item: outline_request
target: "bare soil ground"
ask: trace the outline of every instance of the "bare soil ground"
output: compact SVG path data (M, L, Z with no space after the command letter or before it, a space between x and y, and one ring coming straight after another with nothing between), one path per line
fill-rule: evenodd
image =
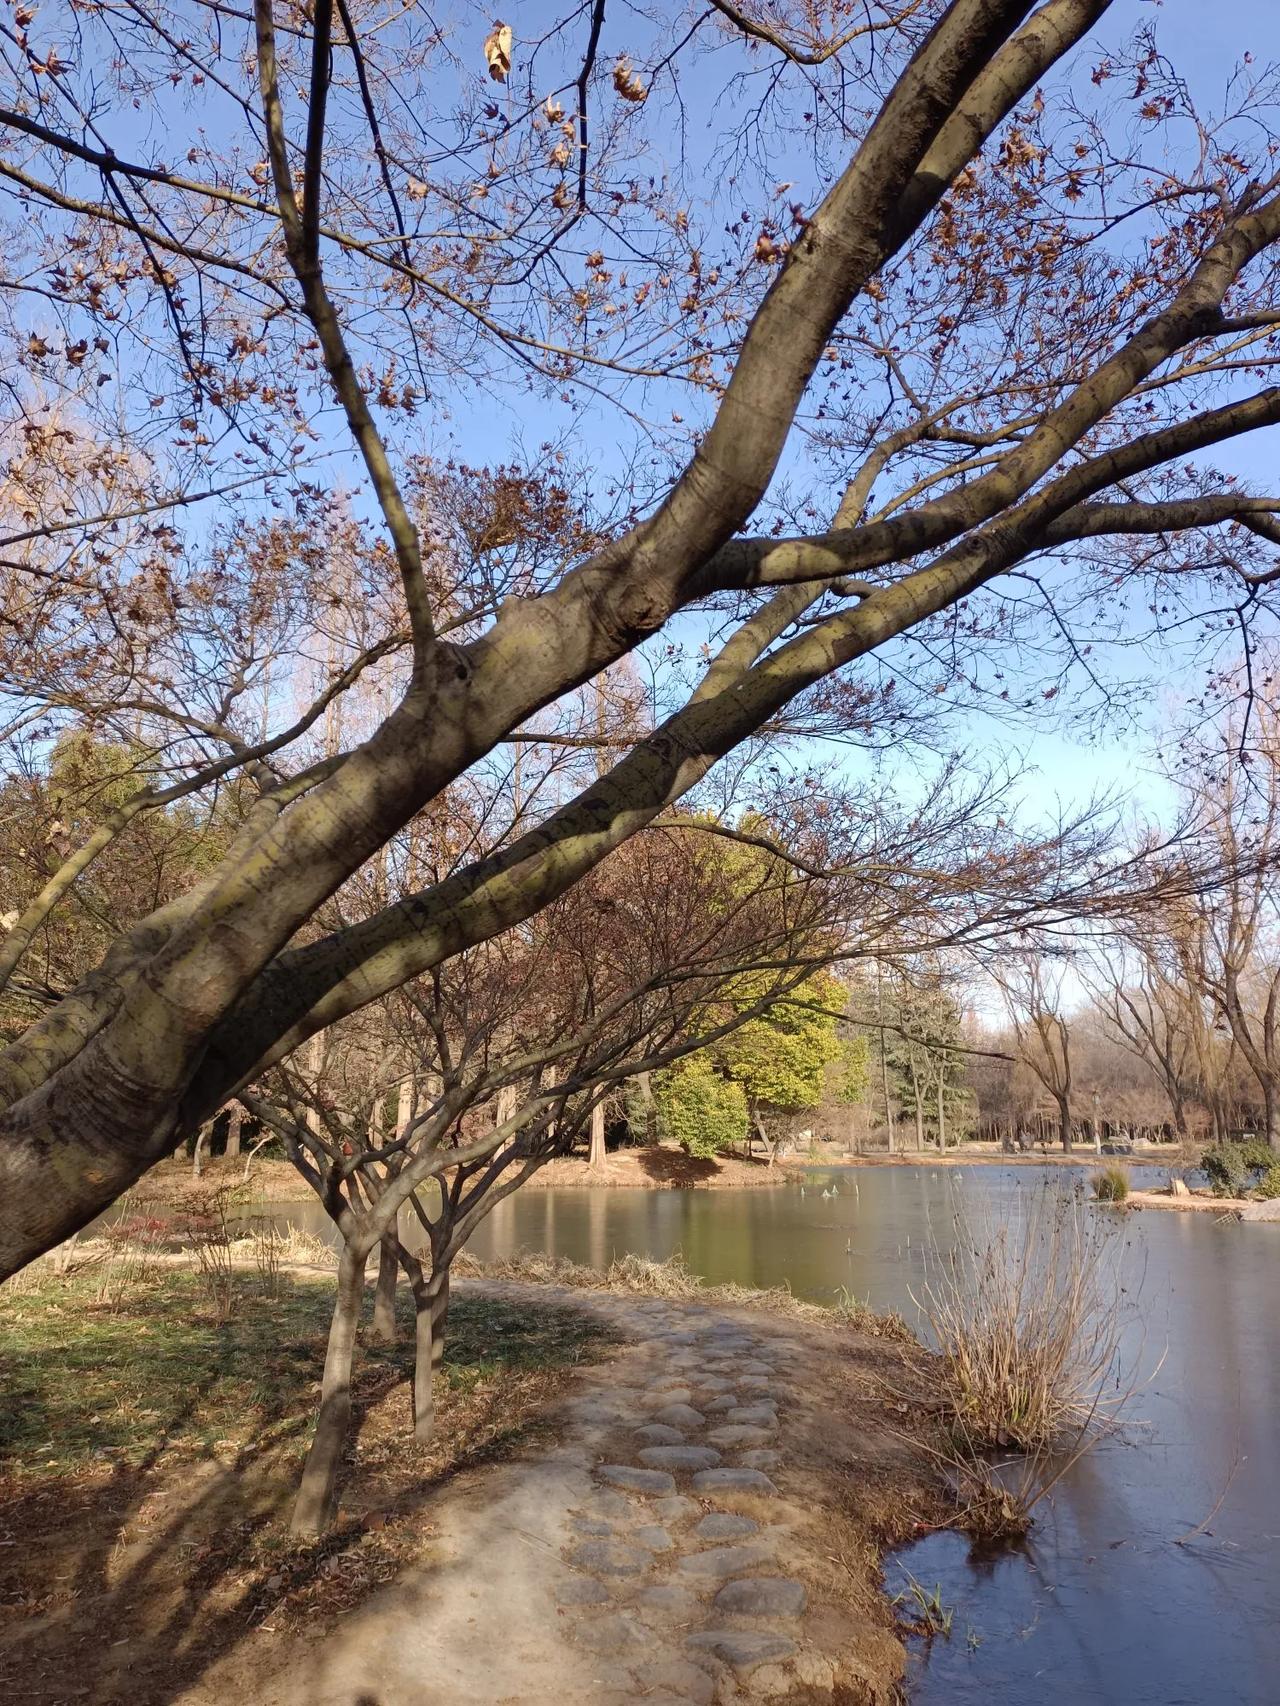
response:
M308 1187L288 1161L257 1157L252 1162L245 1181L245 1157L228 1158L219 1156L204 1161L201 1179L194 1179L191 1162L184 1158L166 1160L153 1167L128 1193L129 1201L135 1205L198 1206L206 1202L211 1193L221 1188L234 1188L248 1200L295 1201L308 1197Z
M1006 1154L989 1144L960 1146L941 1154L935 1149L895 1153L877 1152L863 1155L825 1154L814 1164L824 1166L872 1167L895 1166L965 1166L983 1163L1002 1166L1040 1166L1054 1164L1095 1168L1113 1159L1128 1167L1149 1165L1177 1168L1194 1165L1194 1161L1183 1158L1179 1150L1172 1146L1166 1151L1143 1151L1120 1157L1099 1156L1091 1149L1078 1148L1069 1153L1053 1147L1022 1154Z
M663 1189L766 1187L784 1184L789 1176L788 1165L724 1156L708 1159L693 1158L679 1148L653 1145L609 1153L602 1168L591 1169L584 1158L573 1156L551 1161L530 1180L527 1188L612 1188Z
M1200 1191L1187 1196L1175 1196L1166 1191L1131 1190L1125 1200L1126 1207L1177 1212L1210 1213L1231 1218L1239 1218L1240 1213L1250 1205L1247 1199L1216 1197L1206 1191Z
M662 1189L765 1187L783 1184L789 1175L787 1165L725 1156L709 1159L692 1158L677 1148L657 1145L610 1152L602 1169L589 1168L585 1155L567 1156L549 1163L522 1188L607 1188ZM134 1205L195 1207L207 1201L212 1190L234 1186L247 1203L296 1201L308 1196L308 1189L288 1161L255 1158L247 1184L244 1180L244 1159L217 1157L205 1162L201 1180L194 1180L190 1161L168 1159L150 1170L128 1195Z
M240 1274L234 1311L223 1321L209 1310L193 1275L166 1263L120 1300L96 1300L97 1273L0 1297L0 1700L55 1706L82 1700L98 1706L157 1706L177 1698L214 1663L300 1629L333 1624L425 1553L434 1537L433 1501L450 1481L525 1447L583 1362L607 1353L608 1330L577 1312L506 1304L474 1294L459 1299L437 1398L440 1423L436 1442L422 1447L411 1441L407 1350L366 1350L356 1376L353 1439L339 1523L321 1542L292 1541L286 1523L314 1413L332 1290L332 1272L293 1270L275 1298L262 1298L248 1273Z

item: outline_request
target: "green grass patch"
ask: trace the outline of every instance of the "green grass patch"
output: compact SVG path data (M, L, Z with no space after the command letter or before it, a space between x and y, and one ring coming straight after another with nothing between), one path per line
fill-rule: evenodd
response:
M139 1286L114 1307L94 1303L97 1281L92 1274L49 1278L29 1291L0 1295L0 1472L14 1475L75 1473L97 1465L171 1463L184 1457L233 1459L275 1451L302 1452L311 1431L332 1301L332 1281L282 1278L278 1297L264 1297L250 1276L237 1276L234 1306L227 1321L211 1319L195 1274L170 1268ZM452 1303L440 1388L461 1397L495 1377L568 1367L597 1356L609 1334L602 1326L572 1311L457 1294ZM411 1373L412 1311L404 1299L404 1343L390 1349L372 1348L360 1358L355 1392L391 1389Z

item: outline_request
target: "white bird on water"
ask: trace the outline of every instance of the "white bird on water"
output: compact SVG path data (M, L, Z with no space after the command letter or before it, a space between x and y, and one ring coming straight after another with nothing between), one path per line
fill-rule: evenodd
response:
M823 1199L828 1199L834 1194L831 1190L824 1188L822 1194Z

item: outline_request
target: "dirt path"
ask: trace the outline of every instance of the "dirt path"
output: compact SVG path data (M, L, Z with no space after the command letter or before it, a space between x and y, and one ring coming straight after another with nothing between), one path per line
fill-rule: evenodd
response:
M243 1647L234 1673L220 1665L180 1701L189 1706L236 1700L247 1706L627 1706L711 1706L764 1698L832 1700L888 1700L901 1667L901 1648L873 1591L875 1565L866 1548L856 1562L835 1555L831 1514L839 1479L862 1454L835 1392L814 1370L831 1356L829 1331L758 1312L507 1284L492 1289L591 1311L609 1320L629 1341L612 1360L586 1370L545 1448L455 1485L430 1512L440 1537L431 1565L411 1572L324 1638L294 1648L276 1676L254 1676Z

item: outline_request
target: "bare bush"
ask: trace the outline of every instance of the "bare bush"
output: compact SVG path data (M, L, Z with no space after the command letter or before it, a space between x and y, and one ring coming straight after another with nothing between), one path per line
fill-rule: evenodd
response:
M254 1262L260 1287L265 1297L274 1299L280 1295L282 1267L284 1262L286 1241L279 1228L270 1220L260 1219L251 1223L250 1238Z
M169 1229L164 1221L132 1212L130 1201L125 1198L121 1217L102 1231L101 1236L106 1252L95 1296L95 1303L110 1309L119 1308L135 1290L151 1282L156 1276L162 1251ZM67 1268L54 1269L65 1274Z
M196 1259L202 1294L219 1322L227 1321L234 1307L235 1285L232 1227L230 1217L232 1192L224 1187L210 1193L202 1209L186 1217L185 1228Z

